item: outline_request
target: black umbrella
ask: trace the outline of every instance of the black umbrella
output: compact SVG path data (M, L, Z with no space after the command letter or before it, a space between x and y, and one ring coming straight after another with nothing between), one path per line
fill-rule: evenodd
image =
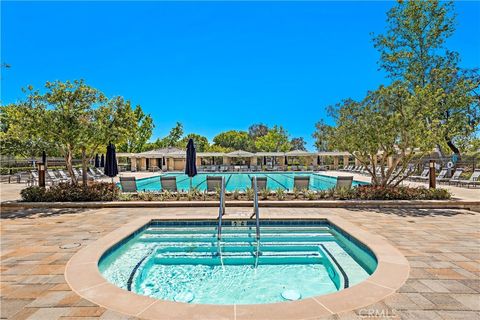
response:
M321 163L321 159L319 155L317 157L317 165L320 165Z
M189 139L187 146L186 157L186 159L185 174L189 176L190 178L190 190L192 187L192 176L193 178L196 174L197 176L196 159L196 152L194 144L193 139Z
M115 146L112 144L110 142L107 148L104 171L105 175L106 175L112 178L112 183L113 181L113 177L115 177L118 173L118 169L116 157Z
M99 168L100 166L100 159L98 154L96 154L94 162L94 166L95 168Z
M288 165L288 158L286 155L284 158L285 161L285 165L289 166Z
M105 161L104 154L102 154L100 160L100 167L103 167L101 168L105 167Z
M266 166L267 162L266 157L265 155L263 158L263 165Z

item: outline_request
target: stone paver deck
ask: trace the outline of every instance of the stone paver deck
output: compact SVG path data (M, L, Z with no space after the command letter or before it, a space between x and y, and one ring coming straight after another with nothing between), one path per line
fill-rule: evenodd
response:
M318 215L337 215L364 229L383 237L402 252L408 258L411 268L409 279L398 292L371 306L343 314L330 316L329 319L480 319L480 214L468 211L454 210L387 209L367 211L339 209L287 208L262 208L262 216L279 217L286 213L312 218ZM73 293L65 282L64 273L66 262L81 248L128 222L141 216L169 214L216 218L217 211L213 208L147 208L143 209L104 209L98 210L70 209L56 210L50 209L14 211L3 210L1 214L1 318L10 319L133 319L97 306ZM227 215L245 217L250 208L227 208Z

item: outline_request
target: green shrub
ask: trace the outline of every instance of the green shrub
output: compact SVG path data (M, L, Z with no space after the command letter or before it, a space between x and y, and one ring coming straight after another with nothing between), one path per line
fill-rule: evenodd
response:
M245 190L245 195L246 193L247 200L253 200L254 192L253 188L249 187L248 186Z
M267 186L267 188L260 190L260 192L259 192L261 196L262 200L268 200L268 198L270 194L270 190Z
M422 187L388 187L364 185L365 186L358 186L352 190L352 199L369 200L445 200L451 198L451 194L445 189L429 189Z
M232 196L234 200L238 200L240 196L240 191L237 189L236 189L232 192Z
M285 190L282 188L278 188L275 193L278 200L280 200L280 201L285 199Z
M293 190L293 195L294 199L298 199L301 193L301 192L298 188L294 187Z
M22 201L31 202L60 202L83 201L110 201L118 199L119 189L114 184L103 182L97 182L85 187L79 184L61 183L47 188L43 188L36 186L32 186L22 190L21 193Z

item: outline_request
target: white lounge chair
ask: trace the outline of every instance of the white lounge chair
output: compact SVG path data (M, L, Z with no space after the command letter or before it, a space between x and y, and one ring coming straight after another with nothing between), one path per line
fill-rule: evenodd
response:
M476 169L472 174L468 180L458 180L458 185L463 186L468 186L466 187L475 186L480 186L480 180L479 182L480 176L480 169Z

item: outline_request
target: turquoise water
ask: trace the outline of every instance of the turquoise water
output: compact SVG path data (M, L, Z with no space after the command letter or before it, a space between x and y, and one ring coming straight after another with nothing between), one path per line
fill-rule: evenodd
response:
M163 222L150 225L103 258L99 264L100 271L107 280L126 290L160 299L201 304L256 304L286 301L288 293L301 299L335 292L354 285L366 279L376 268L376 260L368 250L349 240L347 236L327 223L319 221L307 222L262 221L260 241L255 241L256 230L252 220L236 222L228 221L223 222L221 241L217 240L218 232L215 221L197 222Z
M294 176L310 176L310 190L327 190L336 186L336 178L322 175L310 172L259 172L257 173L200 173L192 178L192 187L202 191L206 190L206 176L224 176L226 183L226 191L230 192L237 190L242 191L251 186L251 179L253 176L262 177L267 177L267 187L273 191L279 188L287 190L293 190L294 180ZM161 190L159 176L142 179L137 180L137 189L140 191L157 191ZM166 176L175 176L177 181L177 189L182 190L189 190L190 186L190 179L187 175L180 173L167 173ZM353 186L364 183L358 181L354 181Z

